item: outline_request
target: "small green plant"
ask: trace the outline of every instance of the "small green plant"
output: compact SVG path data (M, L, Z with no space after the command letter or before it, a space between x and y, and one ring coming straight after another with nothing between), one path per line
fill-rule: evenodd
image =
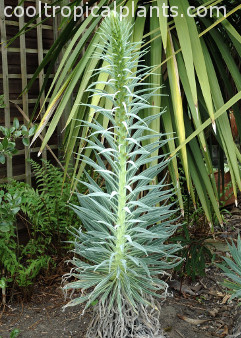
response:
M222 257L226 263L227 264L219 264L218 266L223 270L225 274L228 279L224 281L224 286L228 288L231 294L232 294L231 299L236 298L241 299L241 241L240 236L239 234L237 241L237 246L235 245L233 241L232 240L232 245L228 244L230 255L231 253L231 258L226 257Z
M20 334L20 330L19 329L15 329L11 331L10 334L10 338L17 338ZM2 336L0 336L0 338L2 338Z
M15 192L14 194L9 193L5 193L5 191L4 190L0 190L0 232L6 232L10 231L10 227L11 227L15 220L16 215L19 211L20 210L21 198L19 194Z
M6 160L6 156L12 156L12 155L17 153L18 151L16 148L16 139L17 139L21 138L24 146L29 146L30 142L30 137L34 135L36 128L36 126L34 126L29 129L24 125L20 126L20 124L17 118L14 118L13 123L13 125L9 128L2 126L0 126L0 133L2 133L3 137L4 138L0 138L0 164L4 164Z
M10 334L10 338L15 338L19 336L20 334L20 330L19 329L15 329L13 330L12 330Z
M29 224L32 228L32 232L36 238L40 236L46 240L45 244L49 245L51 241L54 246L59 246L68 238L69 234L68 230L69 224L73 224L74 213L67 205L71 191L69 182L63 183L63 172L58 168L46 161L42 161L42 163L37 163L31 160L31 164L36 180L36 190L23 182L18 182L12 179L10 183L2 186L6 196L10 196L10 198L21 196L21 201L18 209L14 210L19 213L19 217L24 221L25 217L28 221L26 225ZM74 194L71 201L78 201Z
M36 179L36 189L23 182L18 182L14 180L10 180L8 184L1 185L0 193L0 270L5 281L8 287L14 284L19 287L25 288L33 283L35 279L41 271L46 270L51 266L54 267L55 263L55 256L62 257L71 246L65 242L71 238L71 234L68 230L70 225L79 226L79 222L74 213L67 205L70 194L70 184L66 181L63 185L63 172L45 160L41 165L31 161L31 163ZM16 226L18 221L24 223L28 232L29 240L25 245L19 244L18 233ZM76 203L77 197L73 196L72 200Z
M32 243L30 242L25 246L19 244L18 241L16 229L15 222L11 225L9 225L9 231L0 232L0 262L1 272L0 276L1 280L5 282L5 289L14 282L17 286L22 287L26 287L32 284L33 281L36 277L42 268L47 268L49 263L50 257L42 254L44 254L44 250L41 251L37 243Z
M205 271L207 264L214 257L205 242L210 236L210 227L205 217L205 213L198 199L195 207L190 201L190 197L185 188L185 177L183 173L180 176L180 187L182 190L182 194L184 198L184 206L183 225L179 228L174 236L170 240L171 243L180 243L182 247L179 253L183 260L174 270L182 277L187 277L193 280L201 276L205 276Z
M170 240L172 242L177 243L177 242L181 244L182 248L179 253L179 254L183 259L182 263L175 267L175 271L181 273L181 276L186 276L191 277L193 281L198 277L205 276L205 270L207 261L212 259L212 253L205 244L205 240L208 239L206 235L201 233L201 234L196 231L193 234L191 230L185 223L180 231L179 228L177 235L173 236Z
M94 91L93 95L100 95L102 103L106 99L110 108L94 107L96 113L102 114L110 120L110 127L106 129L98 122L79 121L84 127L93 129L91 135L84 139L87 149L93 149L95 153L95 160L80 153L81 160L98 172L105 182L104 187L100 186L87 174L88 182L82 182L89 190L88 194L77 194L80 204L72 206L83 224L85 231L80 229L75 232L75 256L71 262L75 267L67 277L75 277L76 280L65 285L64 290L81 289L83 292L81 296L70 301L67 307L86 302L85 309L97 300L99 301L94 307L94 317L86 337L96 337L96 333L105 337L115 337L152 336L160 332L160 325L158 319L158 304L153 297L165 297L167 285L160 277L169 269L173 268L180 260L174 255L180 247L176 244L165 244L166 240L175 232L177 225L173 225L169 218L175 214L174 205L168 203L173 191L167 189L163 179L158 184L156 178L169 163L164 156L157 153L166 142L166 135L155 133L149 126L162 114L150 115L142 120L140 111L154 107L148 102L156 93L140 80L149 72L144 66L136 69L138 60L146 53L140 51L140 44L130 42L131 27L114 12L103 23L100 35L103 47L97 57L105 60L106 66L100 70L100 74L108 74L108 79L103 84L108 84L110 91ZM161 163L153 164L154 159ZM88 89L92 91L94 85Z

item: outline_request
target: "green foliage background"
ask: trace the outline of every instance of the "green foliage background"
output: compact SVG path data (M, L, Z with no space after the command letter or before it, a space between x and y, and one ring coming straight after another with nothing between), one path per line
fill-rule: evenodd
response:
M241 131L241 120L237 103L241 98L241 78L239 65L241 53L240 19L240 4L235 1L209 1L199 0L193 1L183 0L178 2L180 15L176 18L156 17L129 17L125 19L133 25L132 41L144 40L143 47L150 47L149 52L145 57L145 64L154 66L154 73L148 77L149 84L165 85L159 92L170 96L158 96L153 98L151 103L158 107L151 111L147 108L143 115L155 114L162 107L167 107L167 111L157 122L153 122L152 127L156 132L163 131L171 135L164 151L173 155L169 167L172 181L175 188L181 209L183 210L183 196L179 189L179 169L183 168L185 174L188 192L196 206L195 189L211 226L213 211L222 224L222 218L219 211L218 194L213 174L210 146L211 136L219 144L225 155L230 170L235 198L241 186L240 172L238 164L241 159L240 152L233 139L229 122L228 112L232 108L236 119L238 130ZM80 105L81 102L96 105L100 104L100 96L91 97L85 90L92 81L99 80L96 89L101 90L105 88L106 74L100 74L92 77L96 69L104 66L103 61L92 57L101 41L98 35L93 34L100 24L101 17L89 16L75 23L73 18L63 20L61 34L48 53L29 85L29 88L43 67L49 67L43 90L61 50L65 45L66 49L47 96L50 100L47 111L36 135L40 133L46 124L51 119L42 147L42 150L54 131L61 117L65 112L74 89L77 89L73 105L67 116L66 131L66 172L73 152L80 153L83 145L76 136L88 136L89 128L79 126L77 120L82 119L91 122L93 118L102 119L102 116L95 115L95 111L87 106ZM205 7L226 5L228 10L227 17L203 17L191 18L186 15L188 5L195 5L194 15L199 5ZM164 3L171 6L178 4L173 0L157 0L144 5L146 6L155 5L161 8ZM77 155L74 177L79 178L84 168ZM132 7L132 1L117 1L117 9L120 5ZM100 7L105 5L113 6L113 2L103 0L98 3ZM135 11L144 2L134 0ZM80 0L74 0L71 5L81 5ZM85 155L90 156L91 150L85 148ZM103 123L107 126L109 122L105 116ZM109 104L102 98L102 104ZM89 6L95 2L89 1ZM56 2L62 4L61 0ZM100 14L101 10L96 11Z

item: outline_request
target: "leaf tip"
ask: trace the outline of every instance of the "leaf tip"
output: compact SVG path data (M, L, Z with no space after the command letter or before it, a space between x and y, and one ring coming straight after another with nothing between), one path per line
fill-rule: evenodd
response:
M217 131L216 130L216 124L214 120L212 122L212 127L214 131L215 135Z

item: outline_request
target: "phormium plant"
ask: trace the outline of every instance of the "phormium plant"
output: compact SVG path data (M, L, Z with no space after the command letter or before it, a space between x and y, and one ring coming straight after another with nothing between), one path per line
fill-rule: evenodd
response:
M149 116L142 119L138 113L143 109L152 107L148 101L156 93L146 88L145 84L139 81L150 70L145 67L136 68L137 63L145 52L140 52L140 43L130 43L131 28L129 24L121 20L115 12L103 22L100 34L103 44L100 54L95 56L104 59L106 67L100 69L99 73L107 73L110 91L92 92L111 103L111 110L99 106L93 107L97 113L107 116L111 123L110 127L106 129L96 121L92 123L81 121L84 126L92 130L91 135L85 139L86 145L95 151L95 160L80 154L82 160L100 174L105 182L104 190L88 175L89 182L82 182L89 190L88 195L78 194L79 204L72 207L83 223L84 229L76 231L75 248L75 256L71 261L75 268L65 278L75 277L76 281L69 282L64 286L65 290L82 289L81 296L70 301L66 306L72 306L86 302L85 308L94 303L94 316L86 337L146 337L161 334L158 316L158 304L153 297L164 297L168 286L158 277L165 274L166 270L175 266L180 260L174 255L180 247L175 244L165 244L166 240L173 234L177 227L168 219L174 216L173 204L169 204L168 200L172 195L174 189L168 190L163 180L155 185L155 178L169 164L164 155L151 156L165 143L165 135L154 132L147 126L161 115ZM161 162L153 166L153 160Z

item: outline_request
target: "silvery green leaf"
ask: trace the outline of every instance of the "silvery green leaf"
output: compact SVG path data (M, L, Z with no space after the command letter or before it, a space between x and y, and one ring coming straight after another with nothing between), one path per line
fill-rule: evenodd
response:
M132 243L132 239L130 235L125 235L125 238L131 243Z
M129 214L131 214L131 213L130 209L126 206L125 208L124 206L124 210Z

